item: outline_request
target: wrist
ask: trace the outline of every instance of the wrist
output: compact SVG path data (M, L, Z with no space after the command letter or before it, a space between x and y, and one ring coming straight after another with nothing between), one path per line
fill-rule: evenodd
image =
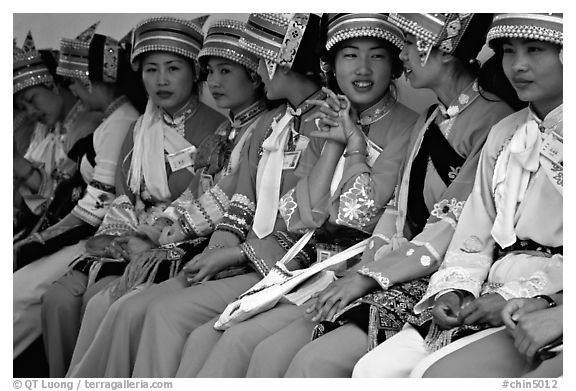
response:
M547 305L546 306L542 308L552 308L557 306L557 305L556 301L549 296L547 295L538 295L533 297L533 298L539 300Z

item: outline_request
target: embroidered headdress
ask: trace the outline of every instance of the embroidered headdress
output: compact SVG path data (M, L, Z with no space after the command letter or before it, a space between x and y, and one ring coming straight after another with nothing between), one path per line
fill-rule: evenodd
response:
M278 65L284 66L290 69L293 64L310 18L310 14L305 13L283 14L261 13L250 14L245 31L240 40L240 45L251 52L265 60L269 77L272 78Z
M88 73L89 74L88 66L89 48L96 29L100 22L96 22L80 34L75 39L65 38L61 38L60 43L60 53L58 65L56 73L61 76L79 79L89 83Z
M53 81L53 77L40 52L35 47L31 32L28 33L22 48L17 48L15 40L13 50L13 95L22 90L32 86L44 84L49 86Z
M193 20L185 20L173 17L164 16L146 19L137 24L133 32L133 36L131 60L133 69L137 70L139 66L138 58L141 54L150 52L159 51L173 53L195 61L202 47L204 36L202 27L208 16L204 16Z
M492 19L493 14L455 13L435 13L401 14L391 13L389 17L390 22L402 29L404 32L415 36L417 47L422 59L422 66L426 63L432 49L436 48L444 52L451 54L465 62L474 61L485 42L486 33Z
M203 47L198 55L198 60L201 61L207 57L214 56L225 58L240 64L250 70L255 72L257 71L259 58L253 53L240 46L239 41L246 27L245 23L235 20L224 20L215 21L210 27L207 32Z
M108 83L117 83L121 72L121 68L125 69L128 65L128 54L130 47L129 40L125 37L119 41L105 35L95 34L90 44L89 51L89 77L90 81L102 81Z
M383 39L389 42L401 50L404 44L404 36L402 32L399 28L388 21L388 14L382 14L357 13L353 14L328 14L328 23L327 38L325 46L327 52L338 43L351 38L367 37L371 37Z
M520 38L531 39L554 43L563 46L563 14L525 13L504 14L495 14L493 21L487 36L488 44L492 45L495 39L504 38Z

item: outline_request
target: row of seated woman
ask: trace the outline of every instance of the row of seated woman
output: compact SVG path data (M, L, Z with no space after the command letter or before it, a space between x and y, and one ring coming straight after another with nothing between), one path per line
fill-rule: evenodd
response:
M158 15L141 21L119 40L96 32L97 24L72 39L62 37L59 50L36 50L30 34L22 47L14 47L14 150L13 344L14 376L99 378L208 377L562 377L563 309L563 15L463 13L405 14L247 14L247 21L216 19L204 30L207 16L192 20ZM403 75L414 91L432 90L437 102L420 114L401 102L396 80ZM477 58L486 44L492 54L481 63Z

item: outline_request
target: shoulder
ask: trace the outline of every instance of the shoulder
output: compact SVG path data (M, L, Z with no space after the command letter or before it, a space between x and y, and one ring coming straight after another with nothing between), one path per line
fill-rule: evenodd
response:
M523 109L505 117L498 122L491 128L486 144L486 148L490 150L497 150L515 133L518 128L518 126L524 122L526 118L528 109Z

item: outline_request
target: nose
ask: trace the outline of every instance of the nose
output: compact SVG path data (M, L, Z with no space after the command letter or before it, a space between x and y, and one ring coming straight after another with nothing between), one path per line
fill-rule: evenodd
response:
M359 61L358 66L355 72L359 75L364 75L371 74L372 70L371 68L371 64L369 55L361 55L363 56L359 56L358 61Z
M406 45L402 48L402 49L399 55L400 60L403 62L407 62L408 60L408 53Z
M527 56L523 53L519 51L518 51L514 54L512 64L512 68L514 72L522 72L526 71L528 67Z
M37 119L39 117L40 113L40 112L34 105L27 102L25 102L23 106L24 106L24 109L27 116L33 118L33 119Z
M162 86L167 85L168 83L168 79L167 70L163 68L160 68L157 73L157 79L156 81L157 85Z
M219 77L217 72L212 72L208 74L207 79L207 83L209 87L216 87L220 85L220 77Z

